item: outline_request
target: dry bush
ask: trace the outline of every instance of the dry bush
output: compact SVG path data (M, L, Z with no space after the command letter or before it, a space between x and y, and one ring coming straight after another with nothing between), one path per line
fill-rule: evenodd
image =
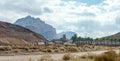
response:
M95 58L95 61L115 61L117 57L117 55L115 51L109 51L107 52L106 52L100 55Z
M96 58L97 55L93 53L88 53L88 56L86 56L90 59L92 59Z
M59 49L55 49L54 52L60 52Z
M114 61L114 59L109 57L110 56L108 56L104 54L100 55L95 58L95 61Z
M40 51L44 52L47 52L47 49L43 49Z
M120 57L118 57L114 60L116 61L120 61Z
M69 52L78 52L79 51L77 47L71 46L67 46L69 47L65 47L66 51Z
M54 60L50 55L44 55L39 59L36 61L56 61L58 60Z
M37 49L31 49L33 53L34 52L39 52L41 50Z
M15 47L12 46L13 49L17 49L27 51L31 50L29 48L29 46L13 46Z
M31 58L29 58L28 61L33 61L33 59Z
M20 50L19 49L15 49L14 52L16 53L20 53Z
M39 46L29 46L30 49L39 49L41 47Z
M80 56L76 56L71 60L74 61L81 61L81 60Z
M59 47L59 49L61 52L65 52L65 48L63 47Z
M94 61L94 59L85 58L87 59L82 58L79 56L75 58L76 59L72 61Z
M62 61L93 61L93 59L86 58L86 59L81 58L80 56L68 54L66 54L63 56L63 60L59 60Z
M88 53L86 54L81 56L81 58L86 59L93 59L97 57L97 55L93 53Z
M12 47L8 46L0 46L0 51L8 51L12 50Z
M69 54L65 54L63 57L63 60L70 60L72 57L72 55L68 53Z
M51 49L47 49L47 52L53 52L53 50Z
M56 46L47 46L46 49L52 49Z

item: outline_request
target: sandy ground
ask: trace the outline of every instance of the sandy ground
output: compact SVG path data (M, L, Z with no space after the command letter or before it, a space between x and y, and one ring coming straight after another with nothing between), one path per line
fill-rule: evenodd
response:
M25 55L11 56L0 56L0 61L28 61L29 58L31 58L35 61L37 61L43 54L39 55ZM107 51L92 51L90 52L83 52L71 53L72 54L81 56L82 55L89 53L101 54L102 53ZM59 54L55 53L56 54L48 54L50 55L55 59L61 59L65 53L63 54L64 53ZM119 50L114 50L118 53L119 53Z

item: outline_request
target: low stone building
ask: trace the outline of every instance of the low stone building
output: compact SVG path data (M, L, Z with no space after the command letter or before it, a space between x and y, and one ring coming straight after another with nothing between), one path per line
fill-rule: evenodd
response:
M68 45L72 44L72 40L66 38L66 37L65 33L62 38L58 39L54 39L50 42L53 42L55 44L64 44L62 45L66 44L70 44Z

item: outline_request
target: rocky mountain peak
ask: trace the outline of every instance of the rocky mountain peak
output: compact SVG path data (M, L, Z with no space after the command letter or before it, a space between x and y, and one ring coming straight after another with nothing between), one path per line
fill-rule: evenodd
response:
M46 23L39 18L35 18L30 16L29 14L28 16L27 16L23 18L18 19L15 23L16 24L22 26L31 30L35 32L43 35L47 40L51 40L55 38L56 38L56 29L54 28L50 25Z

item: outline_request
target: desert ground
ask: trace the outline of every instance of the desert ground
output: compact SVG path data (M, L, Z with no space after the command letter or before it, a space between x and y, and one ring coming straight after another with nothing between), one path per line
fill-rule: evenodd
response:
M41 54L39 55L24 55L10 56L0 56L0 61L28 61L30 59L34 60L32 61L37 61L39 59L44 55L46 54ZM95 51L87 52L83 52L71 53L69 54L80 56L91 53L96 54L100 54L109 50L105 50L103 51ZM51 54L45 53L48 55L52 56L52 58L58 60L58 59L62 59L62 57L63 57L65 53L57 53ZM119 52L119 50L113 50L116 51L118 54Z

